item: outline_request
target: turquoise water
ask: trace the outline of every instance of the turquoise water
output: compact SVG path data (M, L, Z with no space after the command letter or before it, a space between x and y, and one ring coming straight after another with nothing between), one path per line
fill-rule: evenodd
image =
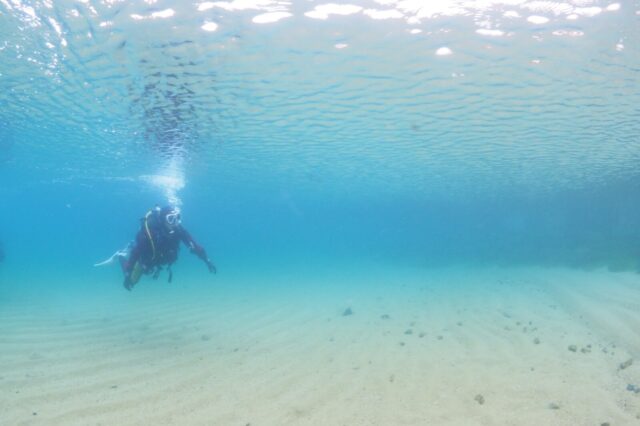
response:
M205 311L202 300L225 311L242 333L263 320L242 313L243 300L268 318L288 310L304 324L354 308L354 318L372 308L377 319L386 308L368 297L389 300L399 314L421 296L420 282L433 282L442 301L476 293L461 283L473 268L542 268L587 271L636 273L640 267L640 3L591 0L548 1L359 1L346 4L274 1L191 2L159 1L0 1L0 241L6 257L0 261L0 312L39 324L43 312L94 320L116 321L104 335L121 330L118 318L131 318L142 303L168 327L172 312ZM93 267L134 238L140 219L154 204L180 204L184 225L207 250L219 270L215 277L183 246L171 284L145 277L130 295L123 288L118 266ZM4 366L29 368L7 355ZM526 298L514 283L512 299ZM272 331L276 342L287 343L280 331ZM184 334L198 340L203 332L191 330ZM6 337L3 341L16 347L19 337ZM437 278L444 267L454 278ZM83 418L60 416L53 423ZM494 291L502 288L490 273ZM119 353L136 358L125 346ZM405 306L405 290L413 294Z
M638 122L640 54L637 6L607 2L495 4L435 3L337 7L325 20L321 5L220 3L175 4L171 2L28 3L2 2L1 122L3 199L2 236L8 256L3 269L21 268L37 259L40 267L70 275L122 246L136 230L137 220L152 206L175 196L183 206L186 227L219 259L221 272L238 263L320 259L333 264L361 259L422 265L458 262L528 263L635 268L639 257ZM279 22L253 23L265 13L285 13ZM373 10L388 10L390 19L371 19ZM449 48L451 55L437 55L439 48Z

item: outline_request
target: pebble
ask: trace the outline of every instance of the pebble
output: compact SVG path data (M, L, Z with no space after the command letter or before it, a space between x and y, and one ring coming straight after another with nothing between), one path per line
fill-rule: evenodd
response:
M483 405L485 401L485 400L482 394L477 394L474 398L474 400L478 402L478 404Z
M409 335L413 334L413 333L412 329L407 329L404 333L405 335Z
M631 358L626 361L620 364L619 369L621 370L625 369L629 367L633 364L633 359Z
M637 393L635 394L640 393L640 386L637 386L632 384L628 384L626 390L632 392Z
M549 409L556 410L560 409L560 405L554 402L553 402L548 405L548 407Z
M576 352L577 350L577 346L575 345L570 345L568 348L569 351Z
M540 340L539 338L535 338L533 341L533 343L537 345L538 344L540 344Z

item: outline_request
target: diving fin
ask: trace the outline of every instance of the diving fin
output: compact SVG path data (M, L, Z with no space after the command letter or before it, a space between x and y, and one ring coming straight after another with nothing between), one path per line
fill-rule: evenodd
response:
M131 244L130 244L124 249L122 249L115 252L112 256L105 260L101 262L96 263L92 266L96 267L109 265L113 263L118 259L126 257L129 255Z

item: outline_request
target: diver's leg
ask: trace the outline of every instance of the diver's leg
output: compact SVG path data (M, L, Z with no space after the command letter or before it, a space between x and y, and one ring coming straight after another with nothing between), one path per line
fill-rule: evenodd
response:
M140 244L135 244L130 252L129 258L120 257L120 263L124 276L124 280L123 285L127 290L131 290L136 283L139 279L139 273L136 279L133 279L133 273L136 269L137 265L139 265L139 260L141 256Z
M131 290L138 282L143 273L146 273L147 268L143 265L138 260L128 273L125 273L125 278L123 284L127 290Z
M144 232L141 231L137 234L135 243L131 249L129 258L123 263L121 263L125 277L123 284L127 290L131 290L138 282L142 274L148 271L149 267L147 262L151 258L150 255L152 249Z
M130 292L134 285L131 280L130 275L126 274L123 283L124 288Z

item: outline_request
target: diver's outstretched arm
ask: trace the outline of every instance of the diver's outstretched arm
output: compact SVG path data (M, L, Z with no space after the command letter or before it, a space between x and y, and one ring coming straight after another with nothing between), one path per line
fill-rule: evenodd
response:
M196 255L202 260L204 261L208 268L210 273L217 273L217 270L214 264L208 257L204 248L198 244L184 228L181 228L181 239L186 246L189 247L190 251Z

